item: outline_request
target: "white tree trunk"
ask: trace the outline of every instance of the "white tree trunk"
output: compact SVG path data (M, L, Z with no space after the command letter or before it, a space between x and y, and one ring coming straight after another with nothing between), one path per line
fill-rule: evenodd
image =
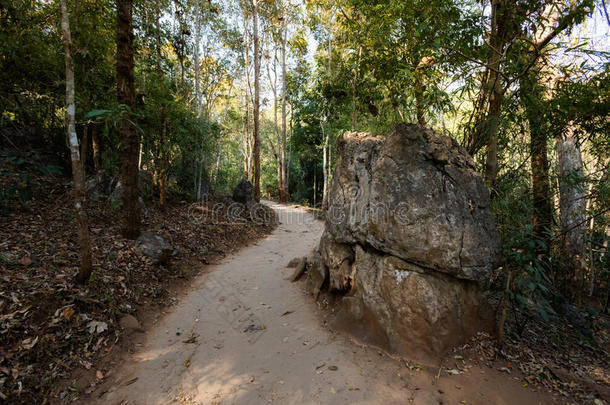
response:
M67 7L66 0L61 0L60 4L61 8L61 17L62 39L65 52L66 92L66 120L68 139L71 157L74 186L75 212L78 223L78 230L81 259L81 266L76 279L78 283L86 283L89 279L91 272L92 266L89 231L88 230L88 220L85 208L85 177L80 154L80 149L75 127L75 94L74 65L72 53L72 45L68 11Z
M574 288L579 295L583 287L585 266L584 264L586 224L586 198L583 183L583 169L581 152L576 138L571 129L567 135L556 140L559 169L560 213L563 231L562 232L563 252L565 256L567 276L571 278Z

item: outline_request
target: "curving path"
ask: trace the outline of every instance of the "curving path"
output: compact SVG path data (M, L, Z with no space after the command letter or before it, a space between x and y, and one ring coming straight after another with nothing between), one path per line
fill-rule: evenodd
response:
M97 400L100 404L147 405L175 403L192 404L422 404L477 403L509 404L518 399L521 405L542 403L522 389L517 394L502 392L494 381L474 375L480 381L461 382L458 378L444 383L444 390L434 382L434 374L418 368L411 370L374 348L358 345L342 335L333 333L325 326L316 303L303 290L302 284L289 282L286 278L293 272L285 266L292 258L308 255L317 244L324 225L299 207L268 204L278 212L281 224L269 237L228 257L195 280L190 291L148 332L146 343L114 373L110 390ZM457 384L474 385L474 390L463 389Z

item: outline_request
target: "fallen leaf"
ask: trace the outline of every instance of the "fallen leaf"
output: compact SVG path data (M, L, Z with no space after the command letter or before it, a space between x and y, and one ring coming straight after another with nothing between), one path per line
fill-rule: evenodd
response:
M336 390L332 387L330 389L330 393L332 394L336 394Z
M31 349L35 346L38 341L38 335L35 339L30 338L23 340L21 345L24 349L28 350Z
M337 371L338 369L338 367L334 365L332 365L327 368L332 371Z
M136 377L124 383L124 386L126 386L130 385L134 383L138 380L138 377Z
M194 334L192 334L187 340L183 341L183 343L190 344L198 343L197 342L198 335Z
M74 309L72 307L68 306L63 311L63 315L66 320L70 320L71 318L75 313Z
M186 368L190 367L191 363L191 362L190 360L186 360L185 365L185 367L188 367Z
M96 333L98 334L103 332L107 330L109 328L108 327L107 323L99 321L91 321L87 326L89 330L89 333L93 334Z

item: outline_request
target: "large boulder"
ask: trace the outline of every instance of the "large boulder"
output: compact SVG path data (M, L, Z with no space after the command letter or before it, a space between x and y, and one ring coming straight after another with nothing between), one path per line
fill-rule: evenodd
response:
M501 244L489 206L489 197L480 175L475 171L473 159L454 140L417 125L401 124L394 127L386 137L377 137L364 133L346 133L337 140L338 161L331 184L325 230L318 250L325 270L316 269L314 286L327 285L331 291L345 293L343 311L355 324L360 325L398 351L410 351L415 348L438 354L468 339L478 328L483 305L479 303L480 286L499 262L501 251ZM318 279L328 273L328 282L321 283Z
M251 182L246 179L242 179L237 185L234 190L232 198L236 202L244 204L247 204L253 201L253 186Z

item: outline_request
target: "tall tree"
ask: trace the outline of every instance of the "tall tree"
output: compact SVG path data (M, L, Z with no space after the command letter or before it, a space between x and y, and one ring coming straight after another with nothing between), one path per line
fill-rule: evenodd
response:
M583 183L584 177L582 159L579 143L573 127L567 127L564 132L556 138L559 172L560 206L562 233L562 248L564 256L563 271L564 275L570 283L575 296L580 300L584 286L585 266L585 237L587 225L586 216L586 201L585 188Z
M161 209L166 209L167 168L168 164L167 159L167 106L164 100L161 102L160 113L160 119L161 125L159 143L160 155L160 168L158 181L159 183L159 205ZM156 39L156 72L162 89L165 90L165 82L163 72L161 66L161 36L160 15L159 0L155 0ZM162 91L162 97L165 97L165 91Z
M138 164L139 142L134 113L135 104L133 22L133 7L132 0L117 0L117 62L116 66L117 80L117 99L122 111L122 115L119 126L120 146L120 180L122 185L123 223L122 233L127 238L135 239L139 234L141 223L139 199L139 189L138 185L139 171Z
M552 196L549 178L549 168L547 148L548 138L547 132L549 128L544 126L545 116L543 109L544 89L540 84L537 73L532 72L521 79L519 91L529 129L532 185L532 219L534 236L538 243L537 252L548 257L550 251L552 238L551 227L553 218L552 209Z
M253 10L253 36L254 58L254 107L253 116L254 122L253 145L254 173L254 189L255 199L258 203L261 197L260 176L260 110L260 66L261 56L259 40L259 28L258 26L259 4L258 0L252 0Z
M282 163L281 167L282 171L280 190L280 202L287 202L290 198L288 175L289 167L287 164L287 111L286 107L287 103L287 75L286 60L287 46L288 24L287 25L288 16L284 14L282 21L283 30L281 32L281 47L282 69L282 129L281 152L280 158Z
M246 82L244 94L244 127L242 143L243 163L243 176L252 182L252 143L250 133L250 93L251 89L249 51L249 36L247 10L244 10L243 17L243 50L244 62L245 82Z
M92 269L92 264L88 220L85 205L85 179L84 168L81 159L79 144L75 126L75 92L74 65L72 49L72 43L68 11L66 0L61 0L60 4L61 8L61 19L62 37L65 54L66 98L66 112L65 117L68 141L71 154L72 170L74 185L74 196L75 212L78 224L78 230L81 260L81 264L79 272L76 278L77 282L83 284L89 280Z

